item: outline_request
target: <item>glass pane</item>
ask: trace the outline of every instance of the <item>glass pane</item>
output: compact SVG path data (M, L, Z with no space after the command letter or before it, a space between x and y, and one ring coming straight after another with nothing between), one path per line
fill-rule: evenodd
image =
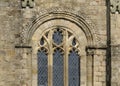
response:
M56 29L56 31L54 31L53 38L54 43L56 43L58 45L62 43L63 39L63 35L61 30L60 29Z
M40 41L40 44L43 45L44 45L44 38L42 37Z
M74 38L72 42L72 45L75 46L76 44L76 39Z
M80 72L79 74L80 69L79 56L77 52L77 50L76 52L74 48L71 52L70 50L69 59L69 86L81 86L79 85L80 77Z
M64 86L64 82L63 79L64 81L63 74L63 51L59 48L58 48L54 51L53 58L53 86Z
M43 47L42 50L38 51L38 55L37 53L38 57L38 86L47 86L48 77L48 73L47 62L47 56L46 51Z

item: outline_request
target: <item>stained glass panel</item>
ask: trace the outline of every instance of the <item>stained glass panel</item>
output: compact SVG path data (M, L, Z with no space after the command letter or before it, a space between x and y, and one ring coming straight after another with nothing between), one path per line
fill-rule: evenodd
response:
M47 56L46 51L43 47L40 51L39 49L37 56L38 54L38 86L47 86L48 74L47 61Z
M63 51L60 49L58 48L54 51L53 56L53 86L64 86L64 82L63 79L64 81L63 76L63 68L64 70L63 65Z
M44 45L44 38L42 37L40 41L40 44L43 45Z
M55 32L54 30L53 37L54 44L55 43L58 45L62 43L63 39L62 29L61 31L58 27L58 30L57 28Z
M74 49L70 51L69 58L69 75L68 73L69 77L69 86L80 86L79 84L80 78L80 74L79 76L80 73L79 72L80 68L79 63L79 56L77 52L78 51L74 51L76 50Z
M74 38L72 42L72 45L75 46L76 44L76 39Z

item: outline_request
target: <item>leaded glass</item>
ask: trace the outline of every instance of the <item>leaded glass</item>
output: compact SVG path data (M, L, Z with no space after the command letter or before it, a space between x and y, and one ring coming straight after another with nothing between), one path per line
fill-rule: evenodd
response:
M79 62L79 56L76 50L74 49L70 51L69 56L69 86L79 86L79 80L80 82L79 78L80 80L80 76L79 73L80 75L79 71L80 69Z
M80 59L78 52L80 50L76 49L78 48L78 42L72 32L67 30L68 29L63 29L62 27L56 28L49 30L47 30L41 37L40 41L39 42L40 47L37 54L38 58L38 86L80 86L80 63L79 59ZM68 85L65 84L69 83L68 84ZM47 72L50 71L49 73ZM49 82L50 84L47 83ZM67 58L68 56L68 60ZM49 57L49 61L48 59ZM67 63L68 61L68 65ZM68 73L67 71L68 69Z
M38 56L38 86L47 86L48 74L47 61L47 56L46 49L45 48L41 48L41 50L39 50L37 54Z
M63 76L63 68L64 70L63 65L63 51L60 49L58 48L54 51L53 56L53 86L64 86L64 82L63 79L64 81Z
M44 38L42 37L40 41L40 44L43 45L44 45Z
M76 40L77 39L73 38L72 45L75 46L76 44Z
M60 30L59 28L55 30L53 34L53 39L54 43L56 43L58 45L62 43L63 39L63 37L62 30Z

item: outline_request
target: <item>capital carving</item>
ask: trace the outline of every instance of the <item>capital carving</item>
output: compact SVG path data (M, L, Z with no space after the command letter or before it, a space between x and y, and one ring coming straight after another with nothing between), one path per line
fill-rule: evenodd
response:
M120 0L110 0L110 4L111 12L114 13L119 12L120 14Z
M33 8L34 6L34 0L21 0L21 4L23 8L30 7L28 8Z

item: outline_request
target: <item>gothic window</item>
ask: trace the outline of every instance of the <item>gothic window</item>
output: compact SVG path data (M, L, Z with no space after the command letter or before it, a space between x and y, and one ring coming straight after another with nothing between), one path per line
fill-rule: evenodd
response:
M50 30L44 32L41 37L39 42L40 48L39 48L37 56L38 56L38 86L80 86L80 61L79 48L79 44L76 38L72 32L72 31L67 30L62 27L57 27ZM52 69L52 72L49 72L47 71L51 71ZM51 65L51 66L49 65L50 63ZM53 84L48 84L51 83Z

